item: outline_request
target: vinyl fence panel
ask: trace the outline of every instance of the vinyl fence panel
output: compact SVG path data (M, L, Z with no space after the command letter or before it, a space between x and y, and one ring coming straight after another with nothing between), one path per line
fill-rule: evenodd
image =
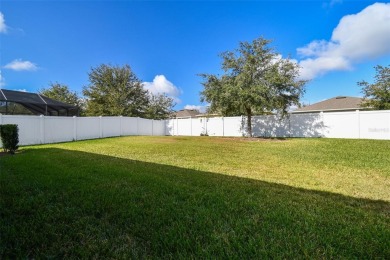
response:
M289 130L289 123L288 119L279 117L274 115L265 115L263 116L258 116L252 117L252 131L254 136L271 137L287 137L290 135Z
M74 119L71 117L45 117L44 120L44 143L53 143L71 141L74 139L73 131L74 129Z
M138 123L137 118L133 117L122 117L121 120L121 135L138 135Z
M224 136L224 118L222 117L215 117L213 118L208 118L206 119L207 125L207 134L210 136Z
M237 137L241 137L243 134L243 119L240 115L240 117L225 117L223 118L224 128L223 130L224 136Z
M138 135L153 135L153 125L152 120L148 119L138 118Z
M166 135L165 132L165 120L154 120L152 121L153 125L153 135L158 136L162 136Z
M121 136L121 117L101 117L102 137L108 137Z
M190 118L185 118L177 120L176 119L177 125L177 135L182 136L192 136L192 119Z
M325 129L324 130L324 136L332 138L359 138L359 113L355 112L336 112L332 113L323 113L323 120Z
M390 139L390 113L383 111L364 111L360 113L360 122L359 120L360 128L360 138L371 139Z
M43 137L41 129L44 125L43 124L43 119L39 116L9 115L0 115L0 124L17 124L19 129L19 145L26 145L39 144L44 143Z
M290 115L289 122L289 136L294 137L323 137L325 132L326 128L323 121L323 113L308 113L306 114L294 114Z
M101 126L101 122L100 117L78 117L80 118L76 118L76 140L81 140L90 139L101 138L101 130L100 132Z

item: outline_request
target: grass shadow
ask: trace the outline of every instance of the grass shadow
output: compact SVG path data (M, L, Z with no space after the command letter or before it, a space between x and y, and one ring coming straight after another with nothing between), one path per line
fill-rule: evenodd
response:
M17 156L0 158L0 257L5 258L302 258L390 258L389 202L355 198L327 192L313 191L260 181L165 165L118 158L90 153L52 148L29 149Z

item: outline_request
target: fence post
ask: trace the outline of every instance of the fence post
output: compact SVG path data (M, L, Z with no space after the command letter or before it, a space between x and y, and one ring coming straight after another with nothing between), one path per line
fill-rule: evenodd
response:
M359 110L356 110L357 120L358 133L358 137L360 140L360 115Z
M120 127L119 131L120 129L119 133L120 131L120 136L122 136L122 116L119 116Z
M325 137L326 131L324 119L324 113L322 110L320 113L320 118L321 122L320 126L321 124L321 134L322 136L320 137Z
M99 116L99 138L102 138L103 137L103 133L102 120L102 116Z
M224 122L224 117L222 117L222 136L224 137L225 136L224 131L225 127Z
M1 125L3 121L1 112L0 114L0 125Z
M139 117L137 117L137 136L141 135L139 133Z
M245 130L245 125L243 115L241 115L241 135L244 136Z
M76 116L73 116L73 140L76 141L77 139L77 123L76 119L77 120Z
M44 123L45 118L44 120L44 115L40 115L40 140L41 144L44 144L45 140L44 131L45 124Z
M152 136L154 136L154 119L152 119Z
M205 134L208 135L208 119L209 118L205 117Z
M390 139L390 112L388 113L389 121L389 125L388 123L389 128L388 131L389 129L388 134L389 134L387 138L389 141Z
M179 129L178 118L176 118L176 136L180 135L179 134Z
M192 131L193 121L191 116L190 119L190 136L194 135L193 134Z

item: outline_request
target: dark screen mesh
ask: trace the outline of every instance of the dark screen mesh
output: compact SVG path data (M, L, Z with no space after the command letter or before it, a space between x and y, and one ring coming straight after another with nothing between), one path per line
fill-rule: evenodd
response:
M15 111L15 107L18 114L23 114L23 113L23 111L29 111L29 113L24 113L25 114L50 115L57 116L71 116L78 115L78 108L75 106L54 100L50 98L33 93L15 91L2 89L0 92L0 113L5 114L17 114L10 111ZM19 108L19 105L15 106L15 104L20 104L25 108L24 110Z

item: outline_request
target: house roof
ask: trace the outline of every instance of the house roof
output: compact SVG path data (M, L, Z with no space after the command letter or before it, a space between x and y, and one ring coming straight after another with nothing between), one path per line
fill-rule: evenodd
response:
M194 109L182 109L184 110L175 111L177 112L173 113L173 117L177 118L190 117L194 117L200 114L201 114L198 110Z
M356 97L340 96L338 96L333 98L322 101L314 104L297 109L291 113L299 113L318 112L325 111L323 112L338 111L344 111L357 110L362 109L361 104L363 100L362 98Z

